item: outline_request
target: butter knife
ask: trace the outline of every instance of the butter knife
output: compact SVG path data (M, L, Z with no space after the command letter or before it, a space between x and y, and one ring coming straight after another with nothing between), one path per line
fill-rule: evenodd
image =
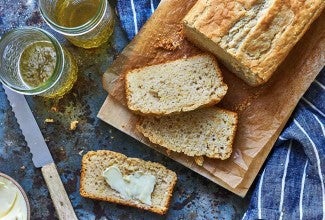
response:
M77 218L67 194L64 187L57 170L56 166L46 143L39 128L28 104L24 96L15 92L11 90L5 86L3 86L4 89L13 111L19 124L28 146L32 155L32 160L36 168L40 168L45 181L48 188L56 211L60 220L73 220Z

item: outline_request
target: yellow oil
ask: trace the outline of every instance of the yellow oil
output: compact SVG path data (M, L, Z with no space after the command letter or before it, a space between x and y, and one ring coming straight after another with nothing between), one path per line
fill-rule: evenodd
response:
M100 7L100 0L77 0L73 1L69 0L58 0L56 8L56 17L58 24L64 27L70 28L74 28L79 27L89 22L96 17ZM99 46L108 40L111 35L112 35L114 27L114 21L112 17L112 13L108 4L108 9L106 10L104 18L100 22L94 29L85 34L77 36L66 36L69 41L75 45L79 47L88 48L94 48Z
M26 47L22 53L20 57L19 64L19 74L22 81L27 87L35 89L41 86L49 87L55 82L51 82L50 77L58 70L55 70L57 59L57 55L54 47L51 42L43 41L38 41ZM61 98L65 94L70 91L77 78L77 73L78 69L75 61L72 56L68 51L64 49L65 66L59 81L56 82L55 85L40 95L50 98Z
M71 27L69 28L81 26L96 16L100 2L100 0L81 0L77 1L65 0L59 0L56 7L57 15L57 19L60 25L66 27Z
M59 81L50 89L43 94L42 95L43 97L55 99L60 99L71 90L77 79L78 69L78 67L75 60L71 54L68 50L64 49L65 61L65 66L64 72L61 77Z
M50 42L43 41L39 41L30 45L26 47L21 55L19 64L20 76L22 80L28 87L32 88L36 88L45 84L52 75L54 71L56 64L57 59L55 50L53 46Z

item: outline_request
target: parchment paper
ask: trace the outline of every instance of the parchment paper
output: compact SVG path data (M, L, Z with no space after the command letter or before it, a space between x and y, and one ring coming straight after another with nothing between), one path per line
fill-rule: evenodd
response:
M136 131L135 126L137 117L125 108L124 72L132 69L176 59L196 55L204 52L194 46L184 38L180 22L197 0L165 0L159 7L134 40L130 43L116 60L108 71L104 74L103 81L104 88L109 92L110 96L103 105L98 117L148 145L162 152L206 177L241 196L246 194L273 145L299 100L325 64L325 18L324 11L290 53L267 84L255 88L249 86L220 64L224 79L229 88L226 96L218 106L229 110L238 112L239 116L238 128L231 158L225 161L206 158L202 167L195 164L193 159L184 155L167 154L166 150L150 143ZM112 111L119 115L123 111L122 116L112 115Z

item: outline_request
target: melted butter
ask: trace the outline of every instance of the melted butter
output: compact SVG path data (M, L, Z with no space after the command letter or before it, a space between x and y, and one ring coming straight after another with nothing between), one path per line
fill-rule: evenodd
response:
M156 183L156 177L150 174L145 174L142 172L136 172L133 174L124 177L118 167L114 166L111 166L104 171L102 175L106 180L110 187L120 193L124 198L129 199L137 199L143 203L150 205L152 204L151 197L154 187Z
M16 185L7 179L0 176L0 219L7 220L26 220L27 218L27 208L26 203L22 194L16 186Z

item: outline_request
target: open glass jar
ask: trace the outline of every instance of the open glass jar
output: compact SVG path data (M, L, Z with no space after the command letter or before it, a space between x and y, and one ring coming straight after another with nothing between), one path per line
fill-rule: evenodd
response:
M71 89L77 78L77 66L75 61L70 53L62 47L55 37L49 33L41 29L33 27L24 27L15 29L5 34L0 40L0 81L9 88L19 93L27 95L39 95L50 98L60 98Z
M111 35L112 35L114 27L114 20L111 8L107 0L39 0L39 5L40 11L44 19L52 29L62 34L73 44L79 47L88 48L94 48L99 46L108 40Z

